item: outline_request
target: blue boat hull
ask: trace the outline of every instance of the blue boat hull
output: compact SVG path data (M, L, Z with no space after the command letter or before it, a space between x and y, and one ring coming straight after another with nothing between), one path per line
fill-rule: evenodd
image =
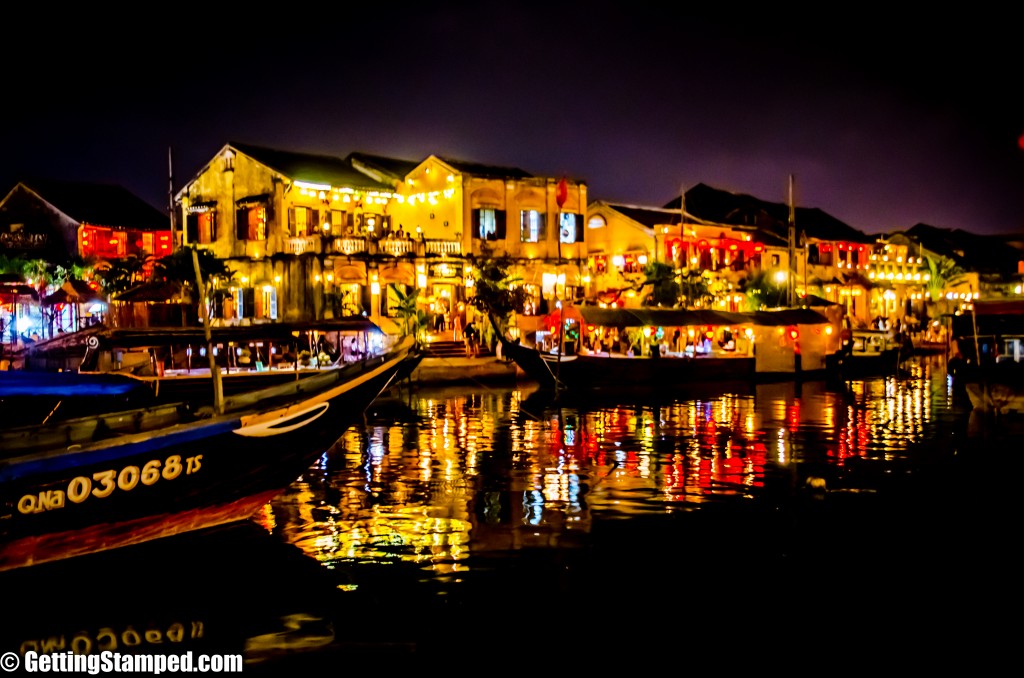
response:
M289 485L351 425L400 372L409 356L408 348L290 385L262 391L259 404L234 413L189 421L151 432L121 435L87 444L7 456L0 462L0 521L3 543L0 547L0 570L60 557L52 553L34 552L43 541L51 551L58 541L72 539L75 532L131 523L139 527L182 515L229 506L246 506L246 498L259 497L260 501Z

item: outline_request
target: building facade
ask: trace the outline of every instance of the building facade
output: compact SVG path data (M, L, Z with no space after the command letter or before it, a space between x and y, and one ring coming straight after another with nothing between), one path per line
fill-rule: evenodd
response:
M433 156L417 162L358 153L340 157L296 153L230 142L176 194L183 243L208 248L227 262L234 275L219 284L213 316L221 323L271 322L278 320L310 320L363 313L390 332L398 332L397 309L402 299L413 290L420 290L423 309L437 316L450 318L464 312L472 288L472 265L477 258L509 256L535 295L538 308L548 299L579 295L584 275L579 265L586 257L585 228L586 184L535 176L517 168L497 167Z

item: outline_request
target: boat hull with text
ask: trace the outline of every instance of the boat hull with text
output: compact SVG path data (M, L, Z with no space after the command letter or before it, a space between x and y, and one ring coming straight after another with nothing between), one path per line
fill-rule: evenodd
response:
M76 539L84 534L99 548L123 545L145 534L159 535L161 526L175 531L248 517L254 496L265 502L268 494L286 487L344 432L394 379L411 355L412 340L407 338L383 355L286 384L226 398L223 414L166 405L78 420L2 431L3 456L0 460L0 570L76 555ZM113 535L109 544L96 533Z

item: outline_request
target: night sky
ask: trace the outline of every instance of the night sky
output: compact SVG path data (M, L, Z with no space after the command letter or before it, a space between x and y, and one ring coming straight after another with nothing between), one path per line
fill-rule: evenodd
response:
M7 28L21 38L0 43L6 75L0 126L0 178L2 191L31 176L121 184L161 209L168 205L170 148L176 190L230 141L342 156L356 150L419 161L431 153L587 181L590 198L660 207L696 183L785 203L792 174L798 207L817 207L867 233L907 229L918 223L982 233L1024 233L1024 152L1017 142L1024 130L1020 45L1013 17L909 19L905 21L800 15L799 27L782 21L696 18L678 14L671 3L436 3L428 10L376 3L364 10L343 5L240 6L245 18L187 5L170 7L169 16L137 19L92 8L37 15L24 8Z

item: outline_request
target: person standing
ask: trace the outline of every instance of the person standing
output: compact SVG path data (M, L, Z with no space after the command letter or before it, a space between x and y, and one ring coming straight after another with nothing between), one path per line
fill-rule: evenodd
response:
M475 358L478 352L478 331L476 326L472 320L467 322L463 331L465 351L467 358Z

